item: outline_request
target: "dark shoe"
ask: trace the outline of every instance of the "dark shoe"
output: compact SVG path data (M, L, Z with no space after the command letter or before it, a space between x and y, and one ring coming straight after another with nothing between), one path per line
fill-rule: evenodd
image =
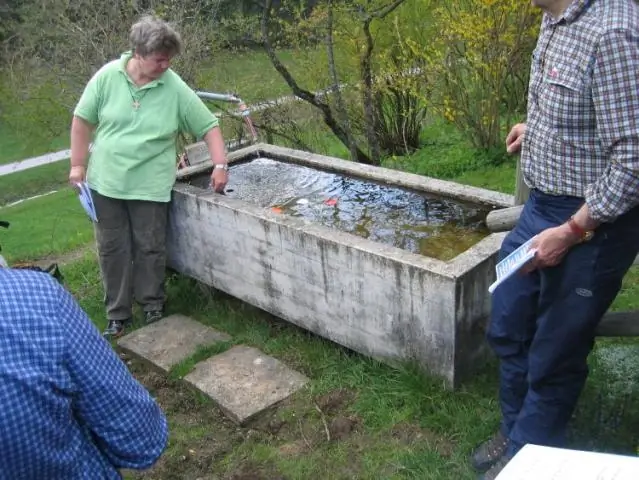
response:
M126 320L110 320L107 327L103 332L103 336L108 337L117 337L121 336L124 332L125 327L132 321L128 319Z
M160 310L152 310L154 311L149 311L145 312L145 323L150 324L160 320L163 318L163 312Z
M478 472L484 472L488 470L499 461L506 451L508 440L499 430L494 436L479 446L472 454L472 465Z
M504 455L500 458L497 461L486 473L480 476L480 480L495 480L508 463L512 459Z

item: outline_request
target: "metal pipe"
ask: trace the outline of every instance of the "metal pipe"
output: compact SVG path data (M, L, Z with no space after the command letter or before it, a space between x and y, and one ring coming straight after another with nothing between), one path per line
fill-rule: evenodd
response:
M230 94L223 94L203 91L199 91L195 93L201 98L207 100L218 101L222 101L232 103L242 103L242 100L234 95Z

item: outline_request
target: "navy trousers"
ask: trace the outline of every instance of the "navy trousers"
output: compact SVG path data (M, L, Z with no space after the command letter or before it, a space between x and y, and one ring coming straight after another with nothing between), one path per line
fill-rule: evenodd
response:
M574 246L558 266L538 270L528 274L515 274L496 289L493 295L491 320L487 332L488 341L500 360L500 404L502 412L502 431L510 441L508 454L513 455L527 443L560 447L564 442L566 429L588 375L587 358L593 347L596 327L620 290L622 279L632 264L639 249L639 206L620 217L615 222L602 224L591 240ZM565 223L585 202L580 198L548 195L533 189L517 224L504 240L500 253L501 260L530 238L544 230Z

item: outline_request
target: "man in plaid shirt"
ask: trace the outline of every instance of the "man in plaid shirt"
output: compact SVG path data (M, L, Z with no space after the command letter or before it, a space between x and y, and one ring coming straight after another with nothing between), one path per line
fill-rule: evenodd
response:
M532 237L536 255L522 275L515 275L498 287L493 296L493 309L487 339L500 359L500 400L502 419L500 431L473 453L473 464L480 472L489 469L484 478L493 480L513 455L527 443L561 447L568 424L588 374L587 358L593 346L596 326L620 290L622 280L639 250L639 56L639 10L633 0L533 0L533 4L545 10L541 31L532 61L526 124L515 125L506 140L509 153L521 152L523 174L532 191L517 224L503 242L500 260Z
M168 439L167 419L159 406L142 385L137 382L70 293L46 272L0 268L0 439L0 480L120 480L120 469L146 469L156 462L166 447Z

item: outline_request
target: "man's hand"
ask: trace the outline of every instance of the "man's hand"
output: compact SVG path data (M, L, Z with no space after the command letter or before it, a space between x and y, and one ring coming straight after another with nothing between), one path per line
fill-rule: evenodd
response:
M223 193L226 185L228 181L228 172L224 169L214 168L211 177L211 185L216 193Z
M69 178L69 182L71 186L76 187L76 184L84 182L86 177L86 168L83 166L74 166L70 168Z
M506 139L506 146L508 154L515 154L519 152L521 147L524 136L526 129L526 123L520 123L513 126L511 130Z
M546 229L536 236L531 245L531 249L537 249L535 256L522 270L525 274L539 268L552 267L558 265L562 260L571 247L579 242L579 238L575 235L566 223L556 227Z

